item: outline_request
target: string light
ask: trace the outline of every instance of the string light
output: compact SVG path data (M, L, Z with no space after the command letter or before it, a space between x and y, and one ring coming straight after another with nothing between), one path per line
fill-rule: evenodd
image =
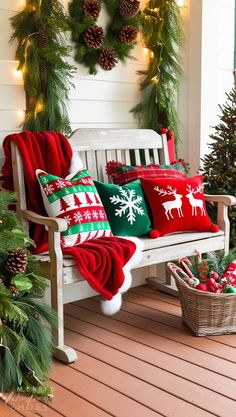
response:
M15 69L14 72L16 78L21 79L22 77L22 71L20 70Z
M183 7L185 3L185 0L176 0L176 2L179 7Z

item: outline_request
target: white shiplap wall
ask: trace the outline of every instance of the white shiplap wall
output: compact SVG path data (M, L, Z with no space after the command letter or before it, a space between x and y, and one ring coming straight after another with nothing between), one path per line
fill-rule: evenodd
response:
M9 40L11 35L10 18L13 15L22 8L22 0L1 0L0 3L0 163L2 166L2 151L1 147L3 139L8 134L20 130L19 126L23 119L24 115L23 111L25 108L25 96L23 88L23 83L20 74L16 72L17 63L14 59L15 49L15 44L10 45Z
M209 150L208 145L210 141L209 135L215 131L210 127L218 124L220 111L218 105L225 103L226 97L225 93L230 91L233 86L233 77L232 73L233 69L234 47L234 14L235 0L185 0L185 6L182 10L182 14L185 31L185 46L183 58L184 76L179 103L180 116L182 123L183 141L180 147L180 153L190 164L193 175L200 165L200 160Z
M74 52L71 53L70 62L76 68L73 81L75 88L71 89L70 96L69 114L72 130L81 127L124 127L129 128L136 127L137 124L129 110L137 103L139 96L139 78L136 71L145 68L146 59L145 52L138 43L133 52L133 56L137 59L127 61L126 64L119 63L116 68L111 71L103 71L101 68L95 76L88 73L88 69L81 65L76 64L73 59ZM9 18L21 10L24 4L24 0L1 0L0 3L0 164L2 161L2 141L7 134L21 130L19 128L24 116L25 102L25 96L23 86L22 79L16 71L17 63L14 59L16 44L9 45L9 39L11 35L11 30ZM98 23L104 26L108 17L104 9L102 9ZM64 5L66 9L68 0L64 0Z

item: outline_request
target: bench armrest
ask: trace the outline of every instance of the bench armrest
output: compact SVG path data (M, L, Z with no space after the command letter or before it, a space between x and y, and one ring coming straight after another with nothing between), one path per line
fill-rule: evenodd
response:
M61 232L67 230L68 226L66 221L67 220L50 217L42 216L30 210L22 210L22 217L27 220L34 223L39 224L46 226L50 229L55 232Z
M222 203L227 206L231 206L236 204L236 199L234 196L230 195L213 195L205 194L205 200L211 202Z
M223 230L225 235L225 247L224 249L227 254L229 247L230 225L228 214L228 207L232 206L236 204L236 199L234 196L228 195L212 195L206 194L205 196L205 200L209 202L212 202L217 204L217 223L221 230Z

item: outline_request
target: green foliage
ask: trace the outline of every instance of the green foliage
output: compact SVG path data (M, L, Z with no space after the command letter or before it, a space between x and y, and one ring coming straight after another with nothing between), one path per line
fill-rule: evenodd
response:
M51 130L64 133L69 134L71 130L67 110L68 97L69 89L72 84L72 75L73 67L66 62L70 52L70 47L67 46L65 38L65 32L69 30L68 20L64 13L60 0L26 0L26 5L23 10L11 18L11 23L13 30L11 41L17 40L18 44L16 51L16 58L19 62L18 70L22 70L24 82L24 87L28 97L35 98L30 102L24 123L23 128L27 130L36 131Z
M0 392L18 391L39 396L46 396L51 395L52 391L50 387L43 386L42 382L46 380L46 374L51 367L53 344L51 334L48 329L48 325L56 326L56 315L49 306L42 302L39 298L43 296L46 286L46 279L40 275L39 266L27 248L32 241L27 238L14 212L8 209L9 204L15 203L16 199L14 194L1 190L0 195L0 231L1 235L0 244ZM14 274L6 268L6 261L10 252L19 247L26 253L27 259L24 272Z
M72 35L72 41L75 42L75 61L84 65L89 68L90 74L97 74L97 67L100 49L103 48L113 48L119 60L125 62L128 58L132 58L131 53L135 43L124 43L119 40L118 35L119 30L125 25L131 25L139 29L139 14L131 18L126 18L121 16L119 10L120 1L116 0L102 0L110 17L107 27L105 29L105 38L103 43L101 48L96 49L91 48L87 46L84 40L84 35L89 26L96 24L96 20L85 15L83 9L84 0L72 0L69 4L70 24Z
M221 111L220 122L217 126L214 127L215 132L210 135L211 141L209 145L211 152L204 157L202 170L206 184L205 187L205 192L211 194L228 194L236 196L236 184L235 180L236 172L236 90L234 87L231 92L226 94L227 98L226 102L223 106L219 106ZM232 247L236 247L236 206L229 207L229 216L231 228L231 238L230 242ZM215 206L208 205L208 211L212 218L216 218L216 210Z
M183 36L179 8L174 0L150 0L141 14L141 24L143 40L150 53L150 60L147 70L137 72L143 77L140 85L141 95L141 100L131 111L136 117L141 128L151 128L158 132L162 126L174 131L176 145L179 141L179 121L176 106L176 98L178 94L180 81L182 73L180 59L180 48L183 42Z

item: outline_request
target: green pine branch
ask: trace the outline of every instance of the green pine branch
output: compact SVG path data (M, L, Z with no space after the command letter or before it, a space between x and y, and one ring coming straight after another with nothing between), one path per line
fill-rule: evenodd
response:
M19 62L18 70L22 70L25 91L28 97L34 97L34 102L30 106L26 114L22 129L34 131L52 130L69 135L71 131L67 108L69 100L69 90L72 85L74 67L67 62L71 48L66 44L65 33L69 30L68 19L59 0L27 0L24 10L20 12L11 18L11 24L13 31L10 41L17 40L18 44L16 51L16 58Z
M150 52L150 61L147 70L139 72L142 77L140 85L141 98L139 103L131 110L138 121L140 128L151 128L158 132L162 126L174 131L176 144L180 142L179 127L179 119L176 108L176 99L178 95L180 81L182 74L180 55L180 49L183 43L183 34L179 9L175 0L153 0L148 2L146 7L141 14L141 27L143 39L146 47Z

